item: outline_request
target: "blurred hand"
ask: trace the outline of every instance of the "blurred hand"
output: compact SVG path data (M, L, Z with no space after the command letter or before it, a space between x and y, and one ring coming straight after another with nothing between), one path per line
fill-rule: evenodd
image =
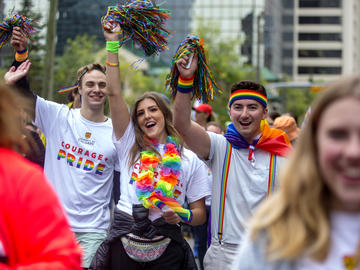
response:
M188 65L190 57L191 56L187 55L184 56L176 62L176 66L179 72L181 77L185 78L189 78L193 76L196 71L198 67L198 56L196 53L193 57L191 64L189 69L185 68Z
M17 26L13 28L12 35L10 42L11 46L17 51L21 51L27 48L28 44L28 40L26 36L19 27L17 27Z
M28 74L31 64L32 63L28 60L25 61L16 69L13 65L4 76L4 79L7 84L12 85L16 83L19 80Z
M122 32L120 25L117 23L112 23L108 22L104 27L104 36L107 41L118 41Z
M162 215L162 216L168 224L176 224L180 223L181 219L173 209L169 209L165 211Z

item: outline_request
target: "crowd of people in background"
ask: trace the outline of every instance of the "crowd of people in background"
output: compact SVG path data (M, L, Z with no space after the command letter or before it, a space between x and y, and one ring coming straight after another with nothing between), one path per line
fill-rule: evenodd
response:
M320 94L312 105L304 127L300 131L297 117L290 112L281 114L269 110L269 102L265 88L262 84L248 80L235 82L229 90L228 109L229 123L225 126L216 121L212 104L192 104L194 76L198 69L197 54L191 61L187 54L176 62L179 78L172 108L168 97L150 90L138 97L133 104L127 104L123 95L118 53L121 31L119 25L108 23L104 29L107 54L106 65L95 63L80 67L76 75L76 88L68 94L69 104L60 104L43 99L32 91L27 77L31 66L28 54L28 39L17 26L13 29L10 43L16 53L13 64L4 77L5 85L0 85L0 197L2 201L0 209L0 269L198 269L213 270L242 269L312 270L325 269L359 269L360 255L360 76L345 77L335 82ZM182 232L183 226L191 226L195 245L191 248ZM110 118L103 112L106 99L109 103Z

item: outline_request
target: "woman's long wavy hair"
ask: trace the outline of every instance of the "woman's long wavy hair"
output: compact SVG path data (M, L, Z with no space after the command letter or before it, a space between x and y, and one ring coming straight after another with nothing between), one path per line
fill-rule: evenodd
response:
M0 87L0 147L11 149L20 153L26 153L29 148L28 143L24 140L24 136L26 131L24 127L25 107L29 107L29 105L25 98L24 98L15 92L15 89L11 89L7 86L2 84Z
M259 236L259 232L265 230L268 234L267 256L269 260L285 259L292 260L306 254L319 261L325 260L329 250L330 242L330 223L329 219L331 207L331 192L324 182L321 171L319 169L317 136L319 121L325 109L338 100L349 97L360 100L360 76L344 77L334 83L318 97L311 107L311 113L309 118L286 168L285 168L280 177L280 190L272 196L262 205L254 216L251 223L251 230L253 239ZM357 253L357 263L359 263L360 253L360 244Z
M135 136L135 141L130 151L129 163L130 167L133 166L140 157L140 152L146 150L151 151L156 153L160 156L158 152L155 148L152 142L146 137L144 133L141 129L138 122L137 117L137 110L139 103L146 99L152 99L157 105L162 113L164 117L165 127L166 132L168 136L176 137L179 141L180 146L180 153L183 147L183 143L180 135L175 128L173 124L173 115L166 101L160 95L153 92L145 92L142 96L137 99L134 104L131 113L131 120L134 126Z

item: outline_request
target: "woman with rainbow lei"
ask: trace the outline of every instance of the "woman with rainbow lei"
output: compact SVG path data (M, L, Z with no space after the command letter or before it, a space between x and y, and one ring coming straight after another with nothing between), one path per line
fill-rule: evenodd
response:
M107 238L98 250L91 265L90 269L119 269L123 267L129 269L197 269L191 249L181 234L181 223L187 223L194 225L199 225L205 222L206 212L204 201L206 196L210 195L210 190L207 184L207 169L203 162L192 152L182 147L181 139L172 123L172 113L165 100L158 94L151 92L144 93L141 97L136 100L130 114L126 103L121 94L121 87L118 52L119 46L120 28L118 24L106 24L104 33L107 43L107 87L114 132L114 143L119 154L121 175L120 182L120 189L121 195L114 214L114 222ZM186 197L191 209L186 209L182 207Z

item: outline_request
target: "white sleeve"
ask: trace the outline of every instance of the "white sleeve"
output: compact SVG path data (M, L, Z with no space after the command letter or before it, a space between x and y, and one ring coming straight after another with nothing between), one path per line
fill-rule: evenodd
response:
M38 96L37 96L36 100L35 119L34 124L44 133L45 137L48 137L51 129L56 126L61 126L61 123L59 123L59 118L61 117L62 113L63 112L67 112L69 109L66 105L60 104L50 101L48 101Z
M189 165L191 169L189 173L190 180L187 183L186 191L186 195L188 203L191 203L201 199L210 195L211 195L211 189L208 183L208 176L209 172L208 168L203 161L202 161L194 154Z
M120 159L124 158L122 157L127 157L129 152L133 145L135 141L135 134L133 124L131 120L130 120L128 125L122 137L118 140L116 138L114 132L113 135L113 141L117 152Z
M223 143L221 142L225 140L225 144L226 142L225 136L217 134L213 132L207 132L210 138L210 151L209 155L208 160L205 161L207 165L211 168L211 163L213 158L216 153L216 149ZM226 144L225 147L226 149Z

